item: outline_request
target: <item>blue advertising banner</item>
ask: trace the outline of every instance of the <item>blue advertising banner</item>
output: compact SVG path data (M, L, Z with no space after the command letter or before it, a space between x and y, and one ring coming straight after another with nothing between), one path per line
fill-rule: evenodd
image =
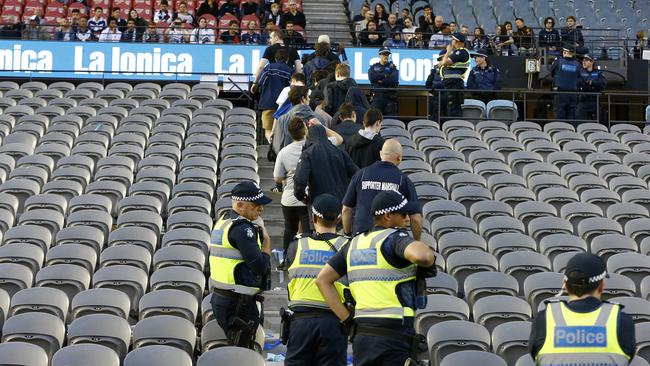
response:
M254 74L266 46L166 44L144 43L103 43L20 41L0 40L0 77L71 78L94 79L130 79L134 80L185 81L214 80L214 75L233 74ZM400 85L411 86L423 86L432 67L437 61L439 50L394 49L391 57L400 72ZM368 84L368 67L378 61L377 49L371 48L348 48L345 52L350 63L352 76L359 84Z

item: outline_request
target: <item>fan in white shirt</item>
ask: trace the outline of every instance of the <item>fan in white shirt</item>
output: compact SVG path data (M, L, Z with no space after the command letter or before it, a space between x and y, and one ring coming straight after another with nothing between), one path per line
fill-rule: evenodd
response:
M121 32L117 28L117 21L114 19L110 19L109 23L108 28L104 29L99 36L99 42L119 42L121 39Z
M402 38L406 43L410 42L408 41L415 36L415 32L417 28L413 25L413 20L409 17L405 17L404 20L404 27L402 30L402 34L403 34Z
M197 43L201 44L208 43L215 43L215 33L213 29L207 28L207 21L204 17L199 19L198 27L192 31L191 39L190 43Z

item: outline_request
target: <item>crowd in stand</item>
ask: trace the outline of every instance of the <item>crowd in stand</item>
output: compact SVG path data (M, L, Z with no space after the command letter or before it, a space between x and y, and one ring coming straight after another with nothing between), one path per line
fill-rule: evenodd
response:
M109 10L101 6L81 8L70 6L67 17L60 17L54 24L45 18L41 8L35 9L33 15L26 17L25 22L20 22L18 16L11 14L2 16L0 31L0 38L9 39L76 41L87 42L95 41L106 42L149 42L184 43L267 44L271 32L278 29L284 29L287 35L285 41L289 44L298 44L305 43L305 38L301 33L306 25L306 19L296 0L286 0L286 12L281 12L282 3L267 0L261 5L255 0L229 0L219 6L218 0L204 0L194 12L186 1L176 1L176 10L172 10L172 0L160 0L153 15L145 18L140 15L145 12L132 8L123 13L123 8L116 6Z
M444 51L451 42L453 32L459 32L466 36L466 48L485 54L502 55L528 54L536 48L536 42L541 47L558 54L563 44L569 43L578 48L585 46L583 35L576 23L576 18L572 16L566 16L566 25L558 30L555 21L552 17L545 18L544 27L536 37L534 30L525 24L524 19L520 18L515 19L515 24L507 21L497 26L494 33L489 33L480 26L475 27L471 34L469 26L446 20L440 15L436 16L430 5L424 6L423 15L418 17L417 22L411 15L408 9L403 9L399 15L395 13L388 13L382 4L377 4L373 11L368 4L363 4L360 13L353 18L356 34L356 40L359 45L373 47L387 46L393 48L439 49Z

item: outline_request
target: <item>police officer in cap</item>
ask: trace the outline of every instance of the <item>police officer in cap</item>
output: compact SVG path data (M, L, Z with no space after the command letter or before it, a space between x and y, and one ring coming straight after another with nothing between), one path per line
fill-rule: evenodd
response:
M433 66L427 79L425 85L430 91L432 96L429 101L429 119L437 121L440 119L439 106L444 110L446 107L446 99L441 91L444 87L442 81L442 77L440 71L440 61L442 61L444 54L447 50L442 50L437 59L438 62Z
M216 320L225 332L232 345L253 348L257 328L262 320L256 303L264 301L259 293L268 289L268 276L270 272L270 240L263 227L257 224L264 206L270 203L271 199L265 196L261 189L254 183L247 181L236 185L231 191L232 209L217 220L213 228L209 247L210 281L213 292L211 303Z
M381 88L397 88L399 85L399 72L396 66L390 60L391 50L387 47L383 47L379 49L379 55L380 61L371 66L368 71L369 80L373 89L373 97L371 107L378 109L386 116L392 116L396 114L398 110L397 94L397 90L381 90Z
M501 90L502 76L501 78L500 70L495 66L489 64L487 60L487 55L477 52L476 52L471 56L475 58L476 66L470 71L467 83L468 89L472 89L490 91ZM494 93L477 92L476 98L486 103L490 102L494 97Z
M601 300L607 275L605 262L598 256L587 253L579 253L571 258L566 267L563 288L568 294L568 302L557 299L548 300L546 308L537 314L532 325L529 343L529 350L537 365L598 365L627 366L634 355L636 346L634 320L622 311L622 306Z
M580 72L581 66L574 56L574 47L566 44L563 48L563 56L555 59L551 67L551 75L553 78L553 90L560 92L577 92L580 79ZM575 115L577 103L577 94L556 94L554 97L554 110L556 119L562 119L575 120Z
M452 41L448 46L442 60L440 61L442 82L445 89L464 89L464 81L470 70L470 53L465 47L466 37L461 33L454 33L452 36ZM447 104L446 117L462 117L463 91L446 92Z
M596 93L602 92L607 87L607 80L599 69L595 68L595 63L593 57L588 54L584 55L582 60L581 77L579 85L580 91ZM582 121L587 120L596 120L598 113L598 98L593 95L580 95L577 110L577 118Z
M413 239L406 230L407 215L416 212L417 204L409 201L400 193L393 191L382 191L373 199L371 209L374 216L374 229L358 235L332 257L317 277L316 282L326 302L347 329L352 327L351 337L353 345L353 362L355 366L402 366L416 354L426 349L423 336L415 335L413 322L416 308L426 307L426 295L417 291L417 280L435 275L435 256L432 249L425 243ZM341 302L335 283L343 276L347 276L352 297L356 302L355 312L351 313Z
M289 332L285 366L345 366L347 362L347 336L337 317L329 308L315 283L316 276L332 256L340 250L342 246L348 242L348 238L337 234L337 225L340 221L341 205L337 198L329 194L321 194L315 198L312 208L314 232L300 236L290 244L287 255L289 278L288 288L289 300L289 307L293 313ZM335 284L340 303L344 302L345 284L339 282Z

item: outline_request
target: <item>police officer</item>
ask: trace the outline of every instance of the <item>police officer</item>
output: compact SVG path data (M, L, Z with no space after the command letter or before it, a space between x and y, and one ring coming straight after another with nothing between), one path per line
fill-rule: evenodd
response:
M563 49L563 56L555 59L551 67L551 75L553 78L553 90L561 92L577 92L580 78L580 70L581 66L574 56L574 47L565 45ZM577 103L577 98L576 94L556 94L554 97L554 110L556 119L563 119L574 120Z
M373 88L373 97L371 107L378 109L386 116L392 116L396 114L398 110L397 97L397 90L376 90L383 88L397 88L399 85L399 73L397 68L390 60L391 50L387 47L383 47L379 49L380 61L371 66L368 71L369 80Z
M501 90L502 76L501 78L500 70L495 66L488 64L487 55L476 52L472 56L474 57L476 65L470 72L467 83L468 89L483 90L488 91ZM476 98L486 103L492 100L495 93L476 92Z
M419 241L422 230L422 217L417 193L414 185L407 175L401 172L398 166L402 161L403 149L398 140L390 139L385 141L380 152L381 161L376 162L360 170L352 177L342 203L343 207L342 215L344 232L349 235L370 230L373 226L373 217L370 207L377 194L386 190L395 190L404 195L417 209L414 213L409 215L410 223L414 238Z
M424 85L431 91L431 97L429 101L429 118L436 121L440 120L439 107L440 106L444 109L446 105L446 99L442 98L445 94L440 92L443 88L442 78L440 72L440 63L446 50L442 50L437 59L438 63L433 66L427 79Z
M337 235L337 225L340 221L341 204L332 194L321 194L315 198L312 207L314 231L310 234L297 237L290 245L287 256L289 276L288 291L290 301L289 306L293 313L289 332L285 366L345 366L347 362L347 337L336 316L328 307L315 283L316 276L334 254L349 240L345 237ZM336 285L340 302L344 300L343 293L345 286L337 281Z
M225 331L228 338L232 345L253 348L257 328L261 322L260 312L256 303L264 301L259 292L269 289L267 283L270 270L270 240L262 227L255 223L259 220L264 206L271 201L256 184L247 181L237 184L232 191L232 209L219 218L213 228L209 246L210 252L210 280L213 291L211 302L213 312L218 323Z
M327 303L346 328L352 327L353 359L354 366L390 366L403 365L417 353L426 349L426 342L421 335L415 335L413 321L416 308L423 308L427 304L421 299L426 299L426 295L416 291L418 279L435 275L433 250L423 242L414 240L405 230L407 215L417 211L417 206L396 191L382 191L373 199L371 208L374 216L374 227L371 231L360 234L333 256L317 277L316 283ZM346 275L352 296L357 303L353 315L341 302L334 283Z
M602 365L623 366L628 365L635 353L636 344L634 323L631 317L623 312L621 306L601 300L607 274L605 262L595 254L579 253L571 258L566 267L563 288L569 295L568 302L557 299L548 300L546 308L537 314L532 325L529 343L529 350L537 365Z
M588 54L583 56L582 62L581 75L579 86L580 91L589 92L601 92L607 87L607 81L602 72L594 67L594 60L592 56ZM577 110L577 118L582 121L587 120L595 120L598 115L598 98L593 95L580 95Z
M440 61L442 82L445 89L464 89L464 81L470 69L470 53L465 47L466 36L460 33L454 33L452 36L452 42L449 44L441 62ZM450 92L445 92L447 99L446 117L462 117L463 91Z

